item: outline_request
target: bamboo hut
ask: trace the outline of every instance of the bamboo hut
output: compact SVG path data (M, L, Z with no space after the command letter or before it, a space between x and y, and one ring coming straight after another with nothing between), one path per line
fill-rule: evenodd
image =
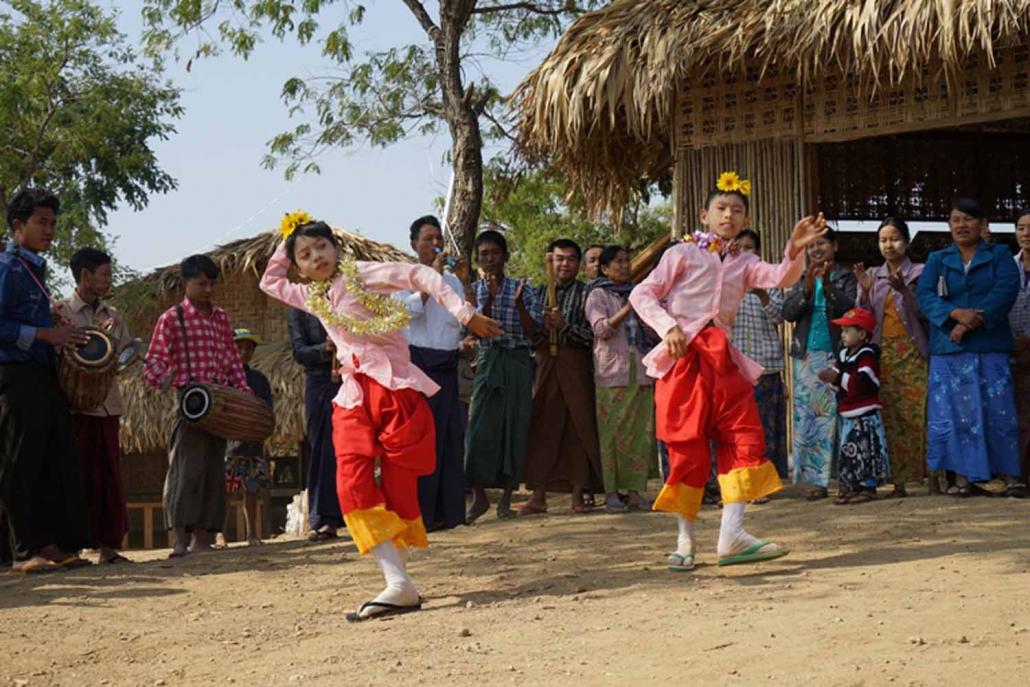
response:
M251 365L270 379L276 404L276 431L267 444L278 474L273 475L273 497L277 486L283 497L303 488L302 449L306 434L303 413L303 375L292 357L288 336L287 306L266 296L258 287L259 279L278 240L278 232L270 232L225 244L208 253L220 270L220 278L215 288L214 302L228 312L234 327L246 327L262 339ZM141 364L124 371L119 378L127 410L122 419L120 441L123 453L123 475L130 503L133 545L153 541L155 520L158 532L163 530L157 515L167 463L166 451L176 410L174 391L158 391L144 385ZM157 270L119 287L113 299L125 314L132 334L148 341L159 314L183 298L183 287L177 263ZM335 228L344 250L359 260L412 262L413 257L391 246Z
M519 111L519 148L527 158L545 160L562 170L593 211L616 215L642 181L672 174L675 235L696 221L700 204L720 171L734 169L754 182L752 221L768 238L762 243L768 258L781 250L796 218L820 208L832 219L875 220L892 213L913 220L944 220L954 195L977 196L997 221L1005 221L1030 200L1030 0L617 0L605 8L582 16L569 28L550 55L520 84L512 99Z

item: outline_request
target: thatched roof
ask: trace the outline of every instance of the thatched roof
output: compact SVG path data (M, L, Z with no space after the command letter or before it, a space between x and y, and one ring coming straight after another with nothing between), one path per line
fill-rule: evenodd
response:
M176 415L176 394L174 390L157 391L143 383L143 364L138 364L119 375L118 380L126 406L120 429L120 444L124 454L163 453L167 448ZM275 404L276 430L267 445L272 456L297 455L299 444L305 435L302 370L293 359L288 341L258 345L251 366L266 375L271 383Z
M520 112L520 148L529 159L548 159L571 178L574 189L582 193L594 210L621 207L643 178L654 178L668 172L676 92L687 81L695 85L714 75L792 73L806 86L831 71L858 76L863 91L870 94L912 76L931 65L946 77L973 54L986 55L985 64L992 64L996 49L1025 40L1030 32L1030 0L617 0L606 8L582 16L567 31L551 54L520 85L512 98Z
M222 274L248 270L259 277L279 240L279 231L270 231L222 245L207 253L215 262ZM339 238L344 251L359 260L412 262L414 257L391 245L375 241L334 226L334 231ZM155 270L141 278L139 282L157 286L159 293L176 292L181 289L181 278L179 274L179 264L175 263Z

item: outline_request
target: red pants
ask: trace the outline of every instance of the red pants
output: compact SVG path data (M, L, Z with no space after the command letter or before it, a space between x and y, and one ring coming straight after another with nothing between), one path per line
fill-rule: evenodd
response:
M72 414L72 423L83 466L84 488L89 514L90 526L96 547L121 548L123 539L128 530L128 521L125 493L122 480L119 440L119 416L100 417Z
M710 441L716 442L717 470L723 501L727 503L747 502L777 491L782 487L774 466L764 458L765 439L752 386L742 374L730 354L730 345L724 333L716 327L706 327L692 340L685 354L665 376L657 382L655 390L657 436L668 445L670 473L666 483L654 504L654 509L675 512L691 520L695 519L701 505L703 490L711 469Z
M382 542L391 541L398 546L427 546L426 535L420 512L417 486L419 477L433 472L436 460L436 446L434 420L427 402L421 393L412 389L390 390L365 375L357 375L356 379L363 389L364 398L361 405L349 409L333 406L333 441L336 453L337 473L337 492L346 525L360 552L364 554ZM376 484L374 472L376 458L380 458L380 485Z

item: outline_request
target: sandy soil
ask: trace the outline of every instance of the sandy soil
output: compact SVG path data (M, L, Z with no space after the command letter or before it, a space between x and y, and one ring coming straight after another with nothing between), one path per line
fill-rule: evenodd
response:
M749 511L749 529L792 547L791 556L771 563L722 569L713 564L718 511L706 508L699 521L700 567L692 574L669 573L662 563L676 532L669 515L649 514L573 516L560 499L552 504L552 515L502 523L490 517L473 527L431 535L432 548L415 556L410 569L428 600L425 612L352 626L342 616L379 589L380 579L371 561L360 559L349 541L319 545L281 540L259 548L236 548L170 563L161 552L136 552L134 566L93 568L30 579L0 574L0 685L342 685L595 684L755 683L850 685L1018 684L1030 665L1030 501L916 497L847 508L807 503L792 494Z

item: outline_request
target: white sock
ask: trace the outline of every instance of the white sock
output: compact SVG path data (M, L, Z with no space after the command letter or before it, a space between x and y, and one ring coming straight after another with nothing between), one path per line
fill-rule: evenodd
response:
M758 540L744 530L743 523L744 519L745 503L723 504L722 515L717 551L720 556L726 556L734 554L752 545Z
M686 518L681 516L677 516L678 532L676 554L683 555L693 554L694 550L694 523Z
M383 574L386 582L386 588L374 599L376 601L405 606L417 604L419 597L418 592L413 582L406 572L404 559L406 558L391 541L386 541L373 548L371 553ZM372 615L376 614L376 609L372 608L363 615Z

